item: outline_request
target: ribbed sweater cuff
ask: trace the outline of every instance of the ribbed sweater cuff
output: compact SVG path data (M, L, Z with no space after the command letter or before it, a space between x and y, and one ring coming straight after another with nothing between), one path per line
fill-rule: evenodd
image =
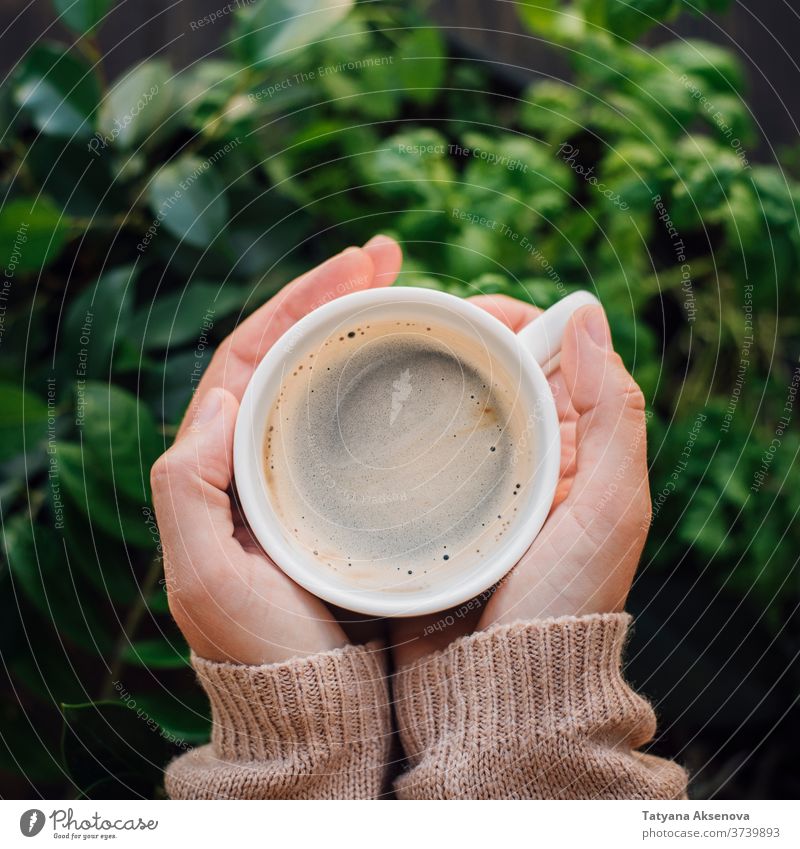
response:
M626 614L610 614L577 618L562 618L497 626L456 641L445 649L397 672L395 691L397 712L406 755L413 758L446 730L469 738L502 739L535 716L539 728L557 729L569 722L571 730L576 730L600 712L621 714L641 702L625 684L620 673L621 653L630 617Z
M213 721L212 742L217 756L227 761L274 761L291 760L304 750L313 751L315 759L323 759L355 744L384 748L383 738L390 732L390 719L386 664L377 646L352 646L272 665L252 666L212 662L193 655L192 662L211 704Z
M398 794L405 798L674 798L685 792L685 773L674 764L639 754L633 750L652 738L656 721L650 705L630 689L621 675L621 657L630 617L626 614L606 614L517 623L495 627L456 641L445 649L398 671L394 686L400 738L412 768L397 783Z

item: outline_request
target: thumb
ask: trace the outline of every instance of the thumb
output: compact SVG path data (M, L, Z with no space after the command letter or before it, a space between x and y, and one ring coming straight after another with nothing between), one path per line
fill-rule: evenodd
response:
M151 472L153 500L167 560L172 564L182 561L193 563L198 567L210 558L222 557L233 536L233 524L228 490L232 477L233 439L238 403L231 393L221 388L213 388L206 393L190 411L188 427L173 445L157 460Z
M607 542L610 532L630 531L620 535L628 540L637 528L645 528L649 520L649 492L647 476L645 401L642 392L626 369L619 355L613 351L610 329L603 309L597 305L579 309L566 328L562 345L561 368L567 390L578 417L576 435L577 448L576 461L577 470L569 495L561 507L574 513L589 535L601 542Z

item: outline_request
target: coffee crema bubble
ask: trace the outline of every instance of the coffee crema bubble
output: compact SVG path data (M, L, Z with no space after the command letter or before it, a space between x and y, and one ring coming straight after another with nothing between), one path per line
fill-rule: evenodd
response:
M287 534L325 569L334 571L343 582L362 589L407 592L429 588L458 570L474 569L502 539L508 528L519 518L533 466L534 448L517 400L516 385L478 341L449 328L415 321L380 321L345 327L287 370L267 423L264 447L264 469L269 499Z

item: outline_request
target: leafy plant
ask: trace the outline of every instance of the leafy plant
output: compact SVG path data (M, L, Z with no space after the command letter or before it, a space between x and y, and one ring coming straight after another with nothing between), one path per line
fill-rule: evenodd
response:
M643 637L634 641L631 674L660 701L667 753L696 761L702 792L792 794L780 751L769 755L776 768L755 790L726 776L733 732L710 706L704 726L672 695L688 675L687 692L711 690L723 704L740 690L723 672L746 656L731 652L746 630L764 651L743 675L760 709L748 727L759 740L786 711L799 677L789 666L798 599L796 572L800 478L796 429L781 425L797 389L798 312L793 290L800 264L796 183L779 165L750 162L757 135L746 101L746 76L735 54L705 42L674 40L648 50L637 41L681 12L719 13L727 2L584 0L516 4L529 32L560 47L573 66L571 81L539 79L522 90L490 65L452 57L446 39L412 3L263 0L234 13L226 53L174 73L163 58L144 61L109 85L95 38L111 2L53 3L77 37L74 48L48 41L33 45L0 93L1 243L6 274L0 282L0 513L3 523L0 646L14 696L3 717L0 769L19 776L19 794L157 795L166 759L208 738L208 716L165 604L158 533L149 504L148 466L170 441L216 343L244 316L298 272L344 246L385 230L401 240L407 257L402 282L466 295L499 291L545 307L573 288L593 288L607 307L617 346L645 392L651 411L651 485L658 508L633 599ZM713 632L685 665L669 665L682 636L706 625ZM694 622L675 626L674 609L692 611L692 598L707 599ZM776 668L787 674L785 691L772 688Z

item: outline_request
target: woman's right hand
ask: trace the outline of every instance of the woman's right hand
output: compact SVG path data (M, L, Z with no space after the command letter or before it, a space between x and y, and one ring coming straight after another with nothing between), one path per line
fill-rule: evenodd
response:
M649 529L650 505L646 451L645 398L613 348L609 326L601 306L581 308L568 323L564 336L560 367L550 378L561 426L561 475L554 507L532 546L486 601L451 610L452 625L446 613L396 622L393 634L394 653L397 666L409 664L443 648L458 637L499 623L622 611ZM484 296L473 299L517 333L540 312L527 304L501 296Z

